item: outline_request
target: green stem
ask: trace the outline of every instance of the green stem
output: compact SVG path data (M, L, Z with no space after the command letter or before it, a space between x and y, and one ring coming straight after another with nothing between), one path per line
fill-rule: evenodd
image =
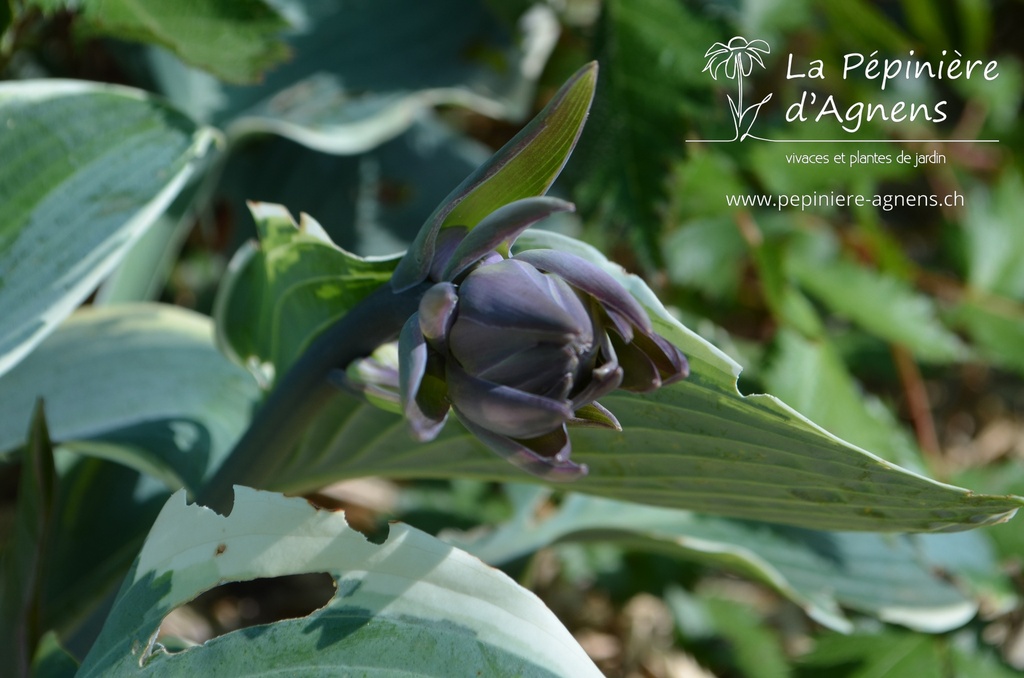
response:
M196 501L226 515L233 504L233 484L264 488L312 422L339 390L327 380L331 371L344 368L355 359L368 355L381 344L396 337L404 323L418 308L419 300L430 284L422 283L400 293L393 292L390 284L386 283L372 293L317 337L294 365L288 370L259 410L245 433L213 476L197 493Z

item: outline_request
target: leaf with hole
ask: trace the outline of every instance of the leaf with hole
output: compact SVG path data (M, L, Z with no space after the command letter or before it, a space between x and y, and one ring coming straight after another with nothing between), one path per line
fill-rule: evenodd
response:
M499 571L469 555L411 527L394 523L385 542L376 545L348 526L343 514L316 510L305 501L237 486L233 512L225 518L203 507L187 504L183 492L173 495L157 519L79 676L132 676L152 673L233 676L249 676L314 668L341 674L358 671L383 674L410 671L422 676L483 675L596 676L602 675L569 633L539 599ZM181 652L167 653L156 640L161 622L170 611L223 582L325 571L335 578L338 590L330 602L309 616L233 632Z

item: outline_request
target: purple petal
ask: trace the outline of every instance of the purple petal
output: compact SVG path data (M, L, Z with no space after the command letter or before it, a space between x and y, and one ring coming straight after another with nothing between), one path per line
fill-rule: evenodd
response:
M419 326L419 318L414 313L404 325L399 337L399 380L400 398L403 411L415 437L420 441L431 441L444 426L447 417L448 403L443 394L443 383L435 377L428 377L427 372L429 353L428 348Z
M683 379L689 374L688 362L682 352L668 341L656 334L638 334L630 344L623 344L613 336L612 339L625 375L620 388L636 392L647 392Z
M435 248L428 276L431 281L442 281L444 268L450 260L458 245L466 236L470 230L464 226L449 226L439 230L435 242Z
M445 341L453 321L458 300L458 296L455 287L450 283L438 283L428 289L420 301L418 313L421 332L425 338L433 344L442 345Z
M516 255L514 260L524 261L543 271L558 275L571 285L597 299L600 303L624 316L631 323L645 332L651 332L651 325L648 316L640 305L617 280L598 266L578 256L565 252L548 249L536 249L522 252Z
M571 443L563 426L544 436L528 440L518 440L498 434L477 425L456 408L453 408L457 416L466 429L499 455L518 467L538 477L552 481L573 481L587 474L587 467L570 461Z
M646 351L660 371L663 385L668 385L689 377L689 365L684 353L678 348L659 334L650 334L646 339L653 343L655 347L645 347ZM642 344L647 343L642 340Z
M535 333L538 341L546 339L554 341L585 331L592 326L589 314L583 304L566 282L554 276L544 275L531 265L515 258L475 269L459 289L460 318L471 318L480 324L527 333Z
M659 371L653 362L635 341L626 344L613 335L612 339L618 358L619 364L624 373L623 379L619 387L625 390L635 392L647 392L655 390L660 387L662 383Z
M572 342L552 343L539 343L520 333L478 325L470 320L461 317L450 335L450 356L458 361L464 370L484 380L555 399L567 399L578 373L584 370L589 354L580 355Z
M525 230L533 224L555 212L574 211L575 207L572 203L549 197L523 198L499 208L480 221L457 246L441 275L441 280L453 280L488 253L495 250L507 255L509 245Z
M580 407L600 398L620 387L624 378L624 371L619 365L617 361L613 359L600 367L593 370L589 376L589 380L581 391L571 398L575 407Z
M450 401L469 420L482 427L501 435L517 438L531 438L548 433L561 425L572 416L571 402L564 400L557 400L528 393L477 378L467 373L453 361L447 361L446 377Z
M617 333L627 342L632 341L633 337L633 330L632 326L626 318L620 314L608 308L602 308L605 314Z

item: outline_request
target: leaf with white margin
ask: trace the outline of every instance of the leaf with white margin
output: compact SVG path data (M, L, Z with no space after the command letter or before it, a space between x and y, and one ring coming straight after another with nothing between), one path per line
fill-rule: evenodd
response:
M25 429L37 397L45 400L52 438L81 452L108 458L163 479L173 490L184 485L194 490L219 464L249 423L252 409L261 396L258 386L245 370L231 363L215 348L213 324L208 317L177 307L155 303L80 308L24 361L0 379L0 459L25 442Z
M895 532L958 531L1008 520L1024 502L1020 497L983 495L937 482L886 461L829 433L771 395L742 396L736 388L740 365L672 318L640 277L627 274L593 248L568 237L529 230L518 239L517 250L548 247L572 252L599 265L620 281L648 310L656 330L683 350L691 364L690 378L650 394L616 392L601 399L623 425L623 431L580 428L572 430L573 458L590 466L590 474L572 483L573 491L639 503L822 530ZM318 413L294 448L279 452L279 461L264 488L296 494L312 491L339 479L372 476L399 478L470 478L504 481L525 481L524 473L492 453L454 421L433 441L414 445L404 419L339 393ZM260 285L239 280L246 294L261 294ZM272 293L257 303L268 308L280 300ZM304 327L316 328L316 308Z
M219 287L214 307L218 345L232 360L251 369L261 381L272 382L275 375L280 376L300 356L312 337L346 313L375 289L387 282L397 262L397 257L359 257L334 245L319 223L304 213L298 223L285 207L269 203L251 202L249 206L261 237L258 244L250 242L236 253Z
M262 676L300 670L332 676L355 670L368 675L450 676L454 675L597 676L602 675L565 628L535 595L473 557L407 525L393 524L384 543L374 544L348 526L343 513L319 511L302 500L235 486L235 506L227 518L198 505L187 505L183 491L174 495L162 510L125 583L97 640L78 673L80 678L158 674L170 675ZM170 611L223 582L328 571L337 580L337 593L327 605L306 617L235 631L179 653L168 653L155 642L161 622Z
M600 540L636 549L650 550L723 568L763 582L804 609L816 621L842 633L854 630L841 608L850 608L924 632L943 632L965 624L976 612L978 605L941 574L950 564L941 560L942 549L966 549L978 554L985 568L996 569L995 561L985 539L975 532L948 535L883 535L864 533L819 531L731 519L570 493L550 512L542 509L551 492L542 488L512 485L507 487L516 507L513 517L492 530L442 533L440 538L497 566L555 543ZM942 540L926 554L921 539Z
M542 2L523 13L516 26L510 26L489 4L470 0L435 0L429 3L409 3L404 0L379 0L362 3L336 3L305 0L276 1L274 5L292 26L286 37L293 58L266 73L262 83L249 87L227 86L210 75L188 67L166 51L153 49L145 55L158 86L171 100L199 119L222 126L231 140L251 134L277 134L327 154L360 154L404 132L426 109L440 105L460 105L494 118L514 120L525 118L533 101L535 85L561 31L554 11Z
M46 80L0 83L0 191L0 319L0 375L22 359L95 289L205 164L217 131L201 127L171 106L139 90L77 81Z

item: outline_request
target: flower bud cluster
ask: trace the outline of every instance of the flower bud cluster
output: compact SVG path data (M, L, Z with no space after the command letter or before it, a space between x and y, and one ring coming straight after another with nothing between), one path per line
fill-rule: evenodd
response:
M435 242L429 277L433 284L423 296L417 313L405 324L399 339L401 407L417 439L432 440L444 426L450 411L473 434L499 454L532 473L550 478L569 479L585 474L587 467L571 462L567 426L582 425L620 429L617 419L596 400L618 388L645 392L686 377L688 361L676 347L653 332L649 318L632 296L608 273L578 256L556 250L530 250L511 256L510 245L526 227L551 212L572 209L572 204L549 198L532 198L509 204L493 213L471 231L456 227L443 228Z

